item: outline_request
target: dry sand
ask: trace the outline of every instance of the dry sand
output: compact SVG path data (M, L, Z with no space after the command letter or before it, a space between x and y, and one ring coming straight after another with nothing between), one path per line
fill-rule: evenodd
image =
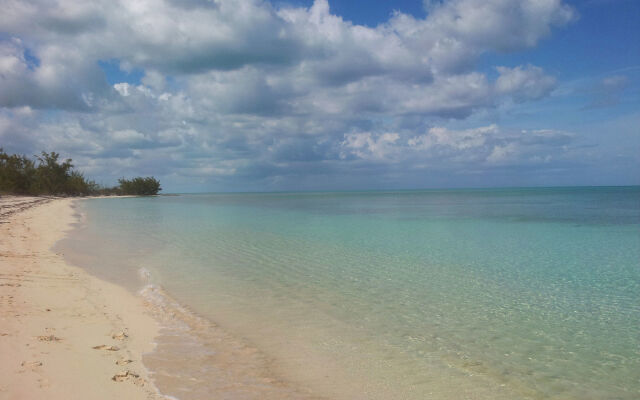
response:
M142 299L115 285L98 279L79 268L66 264L61 254L54 253L51 249L55 242L62 238L75 220L71 199L48 199L0 196L0 399L161 399L141 361L143 353L151 351L159 328L155 320L148 315Z

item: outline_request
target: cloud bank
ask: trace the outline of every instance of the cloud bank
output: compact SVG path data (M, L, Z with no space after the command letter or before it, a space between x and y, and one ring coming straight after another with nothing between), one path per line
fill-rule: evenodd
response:
M469 174L516 165L548 165L571 157L572 134L559 131L513 130L493 124L455 130L447 125L462 123L477 114L494 112L505 105L533 102L549 96L558 80L539 66L528 64L480 69L479 62L485 54L526 51L577 17L574 11L560 0L455 0L424 3L428 14L422 19L398 12L375 27L359 26L332 13L327 0L316 0L311 7L279 6L261 0L138 0L134 1L6 0L0 18L0 146L29 154L44 149L58 150L73 157L88 174L107 181L128 174L156 174L176 189L249 190L311 188L345 188L358 181L377 187L394 182L411 186L430 185L426 171L447 171L451 174Z

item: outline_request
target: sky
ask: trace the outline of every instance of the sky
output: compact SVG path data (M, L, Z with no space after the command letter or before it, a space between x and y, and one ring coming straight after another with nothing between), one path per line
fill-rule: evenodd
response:
M2 0L0 19L0 145L6 152L32 155L44 151L57 151L99 184L113 185L119 177L153 175L161 181L165 192L355 190L521 186L640 185L640 0L271 0L30 0Z

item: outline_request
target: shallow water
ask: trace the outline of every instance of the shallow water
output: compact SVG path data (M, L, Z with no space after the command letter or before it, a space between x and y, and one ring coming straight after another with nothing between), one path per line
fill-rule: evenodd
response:
M326 397L342 399L439 399L634 399L640 397L640 187L622 188L562 188L339 193L209 194L150 198L96 199L79 203L84 222L60 245L72 261L85 266L97 275L137 290L151 283L143 293L155 306L166 327L156 352L145 358L161 390L180 399L223 398L233 399Z

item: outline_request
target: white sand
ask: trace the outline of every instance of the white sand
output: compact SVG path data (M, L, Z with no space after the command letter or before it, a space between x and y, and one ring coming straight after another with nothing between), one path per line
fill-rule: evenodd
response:
M64 236L74 219L71 199L44 199L0 196L0 399L161 399L141 362L143 353L151 351L159 327L153 318L148 315L142 299L113 284L95 278L79 268L66 264L62 256L51 251L53 244Z

